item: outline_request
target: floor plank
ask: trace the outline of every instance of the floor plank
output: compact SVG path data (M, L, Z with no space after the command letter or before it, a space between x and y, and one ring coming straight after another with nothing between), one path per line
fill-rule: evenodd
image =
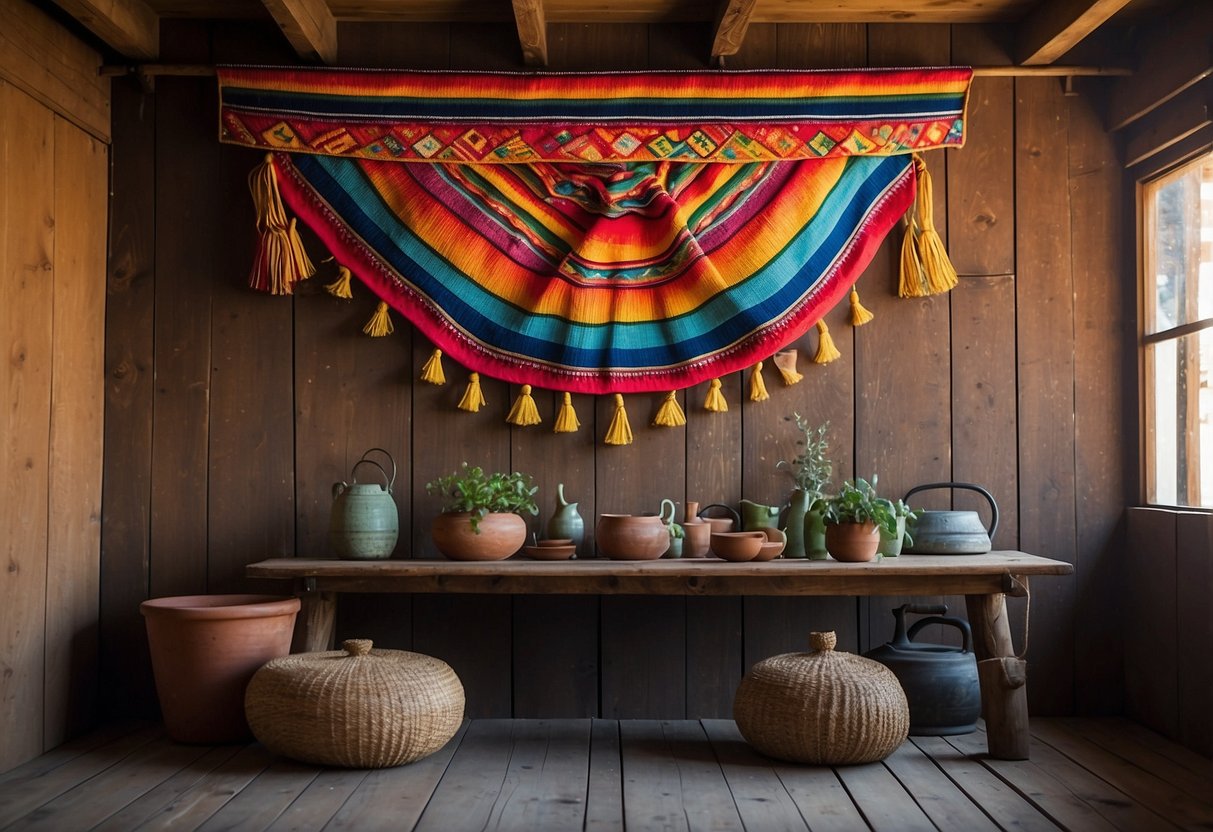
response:
M982 830L997 831L997 827L979 806L975 804L938 768L930 757L912 742L906 742L883 762L940 832L978 832Z
M700 830L740 830L744 828L723 775L706 741L706 736L698 723L678 721L627 720L620 723L624 788L623 801L626 828L630 830L662 830L666 832L696 832Z
M977 805L1003 829L1028 830L1055 830L1060 828L1016 791L978 761L960 752L941 737L916 737L913 741L915 745L931 756L944 773Z
M1034 740L1030 747L1031 761L1005 761L988 758L984 732L947 738L949 745L981 762L1061 827L1096 832L1120 829L1129 832L1133 830L1167 828L1170 824L1048 746Z
M743 823L748 830L804 830L808 827L795 802L783 785L770 760L761 756L746 744L733 720L714 719L702 721L705 732L709 738Z
M999 761L988 757L984 731L956 737L914 737L881 763L857 766L802 766L765 758L746 745L731 719L681 720L526 719L469 721L443 750L410 765L378 770L331 769L289 761L256 744L216 747L174 744L156 726L104 730L56 749L0 776L0 830L121 832L176 829L329 832L340 830L526 830L745 830L749 832L842 832L846 830L1071 830L1099 832L1213 828L1213 788L1209 788L1210 762L1124 720L1034 719L1030 761Z
M356 830L360 832L390 832L412 828L432 798L436 785L445 774L456 752L460 752L474 722L465 722L455 736L438 752L406 766L374 770L365 777L324 829L329 830Z
M1121 757L1051 721L1038 721L1032 728L1033 734L1058 751L1083 766L1100 772L1101 777L1115 787L1171 822L1182 827L1213 829L1213 804L1195 798L1171 783Z
M7 825L114 765L133 752L164 734L159 727L146 727L133 733L121 736L85 754L72 756L57 765L45 766L40 763L41 756L12 771L0 791L0 828Z

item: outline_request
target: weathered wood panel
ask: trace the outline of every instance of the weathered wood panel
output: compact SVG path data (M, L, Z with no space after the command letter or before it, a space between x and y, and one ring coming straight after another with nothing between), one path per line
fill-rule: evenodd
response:
M54 286L54 117L51 111L9 83L0 80L0 169L6 172L0 184L0 292L5 300L0 308L0 340L5 358L0 364L0 389L4 398L0 428L0 561L6 569L0 604L0 720L6 738L0 745L0 771L42 752L45 708L44 681L49 479L48 464L51 419Z
M1069 135L1068 102L1056 80L1028 78L1016 80L1016 232L1017 260L1016 305L1026 312L1017 316L1017 366L1020 434L1019 459L1020 548L1070 563L1076 559L1074 378L1074 307L1072 221L1067 156L1057 150L1062 137ZM1073 706L1073 659L1074 655L1073 582L1033 584L1032 617L1036 632L1050 635L1035 640L1028 659L1037 678L1049 678L1050 685L1029 688L1031 710L1040 713L1068 713Z
M46 621L45 747L52 747L91 726L94 716L97 685L104 375L104 331L106 243L103 218L107 215L108 181L108 147L66 121L56 118L54 136L55 189L54 194L55 247L54 251L52 404L50 425Z
M1176 579L1177 575L1176 513L1163 509L1133 508L1128 511L1124 585L1133 589L1124 598L1125 621L1131 622L1124 632L1124 658L1126 670L1125 695L1126 714L1166 736L1175 736L1178 723L1178 692L1179 658L1177 643Z
M100 672L103 679L130 679L129 685L103 684L100 695L106 713L126 716L146 712L155 705L145 627L137 606L149 595L150 548L151 464L153 417L154 304L156 235L152 219L155 215L155 96L142 94L134 81L114 84L115 142L112 153L108 283L106 296L104 472L101 534L100 617Z
M897 297L902 227L893 229L868 270L867 280L861 287L864 302L876 317L856 332L856 475L869 478L878 473L880 493L897 498L918 484L952 480L952 354L949 339L950 296L904 299ZM885 24L869 26L869 61L875 65L947 64L951 50L949 27L933 25L915 27L915 38L905 38L902 28ZM923 155L934 184L934 221L944 242L949 243L949 161L954 152L935 151ZM938 602L938 598L916 599L872 598L867 604L865 650L888 641L894 624L889 609L909 601ZM914 497L914 507L949 508L952 501L947 491L930 491ZM930 631L923 636L924 641L944 640Z
M1213 585L1213 516L1201 513L1182 513L1177 516L1176 543L1176 594L1175 605L1177 617L1176 653L1182 658L1179 670L1178 689L1178 740L1188 747L1207 757L1213 757L1213 658L1207 646L1213 642L1213 607L1208 603L1207 588Z

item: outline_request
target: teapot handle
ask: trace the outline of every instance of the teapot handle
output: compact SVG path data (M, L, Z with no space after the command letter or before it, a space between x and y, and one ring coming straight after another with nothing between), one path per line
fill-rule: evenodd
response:
M676 515L676 507L674 502L667 498L661 501L659 513L659 517L662 523L666 525L673 523ZM669 517L667 521L666 517L666 512L667 504L669 509Z
M379 470L384 479L385 484L384 491L391 494L391 481L383 467L373 460L363 458L356 462L351 471L351 484L357 484L356 471L358 467L364 464L371 464Z
M734 522L736 529L740 530L741 526L741 517L737 510L725 504L718 503L714 503L701 508L698 516L702 518L708 509L717 508L721 508L727 511Z
M962 618L938 616L931 616L917 621L909 627L907 634L909 640L913 641L915 635L924 627L931 624L938 624L955 627L961 630L963 638L963 653L973 653L972 631L968 621Z
M386 456L391 465L391 473L387 485L387 491L391 494L397 474L397 468L393 457L388 451L382 448L375 447L368 450L361 456L360 461L367 460L368 455L376 452L381 453Z
M989 491L976 484L960 482L940 482L916 486L906 493L903 499L908 505L910 496L921 491L943 488L970 490L980 494L988 501L991 511L991 521L987 533L992 542L995 535L999 520L999 511L995 499Z

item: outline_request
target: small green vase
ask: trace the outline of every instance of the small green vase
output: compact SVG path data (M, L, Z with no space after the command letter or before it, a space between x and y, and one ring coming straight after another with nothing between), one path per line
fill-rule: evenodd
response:
M802 489L798 488L791 493L784 521L786 543L783 553L784 558L803 558L807 556L806 543L806 534L808 530L807 515L811 502L811 495ZM824 542L824 526L822 532Z
M881 541L879 545L878 552L881 556L888 557L897 557L901 554L905 533L905 529L906 517L897 517L897 534L893 537L886 537L883 531L881 533Z
M825 560L829 556L825 541L825 527L823 509L811 508L805 513L804 528L804 546L808 558L814 560Z

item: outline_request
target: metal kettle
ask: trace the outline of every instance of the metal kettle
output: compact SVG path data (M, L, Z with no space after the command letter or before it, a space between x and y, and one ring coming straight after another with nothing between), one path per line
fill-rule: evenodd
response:
M351 483L337 482L332 487L333 502L331 507L329 538L332 549L340 557L346 559L384 559L390 557L398 540L399 526L397 508L391 492L397 469L389 452L379 448L371 448L351 468ZM382 475L383 484L358 482L356 478L357 469L363 465L370 465ZM391 474L386 473L382 465L367 457L374 452L383 453L391 464Z
M976 730L976 721L981 713L980 686L970 627L966 619L942 616L948 609L943 605L905 605L892 610L896 624L893 640L864 654L890 668L897 677L906 695L910 717L909 734L917 736L937 736L970 733ZM940 624L958 628L963 636L963 647L914 642L913 638L922 628L931 624ZM906 628L905 617L907 613L930 615Z
M912 532L913 545L904 549L903 553L948 555L983 554L992 550L992 540L997 528L999 517L998 507L991 493L984 488L975 484L958 482L941 482L921 485L910 489L903 499L908 503L911 495L922 491L941 488L970 490L979 493L988 501L992 513L988 530L983 524L977 512L969 510L919 510Z

